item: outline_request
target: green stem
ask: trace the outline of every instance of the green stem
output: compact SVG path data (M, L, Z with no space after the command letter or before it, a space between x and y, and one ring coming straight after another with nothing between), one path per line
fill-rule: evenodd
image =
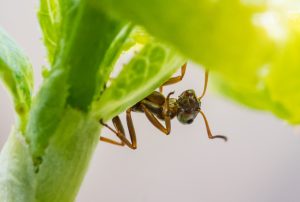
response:
M17 130L11 137L4 150L1 154L0 162L1 166L0 175L0 201L11 202L37 202L68 202L74 201L86 171L99 137L100 125L96 119L91 116L90 107L95 97L99 95L98 88L98 83L105 83L102 79L107 76L101 75L99 68L107 68L108 64L101 66L112 43L125 24L111 19L92 7L89 0L82 0L69 16L66 24L71 26L65 28L63 36L59 44L59 49L54 59L54 65L48 78L46 78L39 92L32 105L24 139Z

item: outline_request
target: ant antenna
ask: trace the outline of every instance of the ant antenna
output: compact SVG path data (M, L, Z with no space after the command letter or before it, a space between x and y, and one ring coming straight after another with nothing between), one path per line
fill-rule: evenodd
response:
M204 96L206 92L207 88L208 80L208 75L209 73L207 69L205 72L205 76L204 87L203 91L201 95L198 99L199 100L201 100Z
M206 126L207 134L210 140L211 139L220 138L224 140L225 142L227 141L227 137L226 136L218 135L214 135L216 136L212 135L208 122L208 121L203 111L199 110L199 111L203 118Z

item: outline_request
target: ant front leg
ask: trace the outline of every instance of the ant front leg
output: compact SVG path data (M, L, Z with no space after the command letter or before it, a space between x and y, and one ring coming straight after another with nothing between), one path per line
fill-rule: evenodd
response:
M181 75L179 76L173 77L171 78L167 81L161 86L160 86L159 90L161 94L163 91L163 86L174 84L180 82L183 78L185 74L186 70L187 63L186 63L182 65L181 68Z
M213 135L211 131L209 126L208 121L203 111L199 110L199 111L203 118L206 126L207 134L209 139L214 139L219 138L217 139L222 139L226 142L227 141L227 137L222 135Z
M121 143L115 141L104 137L100 137L100 140L111 144L123 146L126 145L130 148L132 149L136 149L137 147L136 135L132 120L131 113L131 109L128 109L126 112L126 116L127 124L130 136L130 141L126 138L124 129L121 121L119 117L120 116L117 116L112 119L115 129L112 128L108 125L100 121L101 124L106 127L114 133L121 141Z
M145 104L141 103L141 106L148 119L154 126L167 135L169 135L171 130L171 119L169 113L169 97L175 92L170 92L167 97L163 106L163 116L165 121L165 125L167 126L164 127L155 116L146 106Z

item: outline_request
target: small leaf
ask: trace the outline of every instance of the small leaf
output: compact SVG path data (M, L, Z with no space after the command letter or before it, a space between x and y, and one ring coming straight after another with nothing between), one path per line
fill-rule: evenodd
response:
M31 104L31 100L33 85L33 74L31 65L28 60L28 59L11 38L0 28L0 79L2 79L9 90L12 93L15 109L21 119L21 123L23 128L26 121L26 115L30 108Z
M39 21L43 34L43 40L48 52L48 59L51 65L53 62L54 58L57 53L59 44L59 40L61 39L63 31L67 27L65 27L67 15L71 15L77 7L76 5L78 1L72 0L40 0L40 7L38 13L38 17Z

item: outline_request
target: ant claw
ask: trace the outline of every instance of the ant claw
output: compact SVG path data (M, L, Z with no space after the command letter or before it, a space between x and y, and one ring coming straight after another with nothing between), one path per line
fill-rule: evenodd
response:
M219 135L215 135L217 136L213 136L212 139L218 138L223 139L226 143L228 140L229 139L225 136Z

